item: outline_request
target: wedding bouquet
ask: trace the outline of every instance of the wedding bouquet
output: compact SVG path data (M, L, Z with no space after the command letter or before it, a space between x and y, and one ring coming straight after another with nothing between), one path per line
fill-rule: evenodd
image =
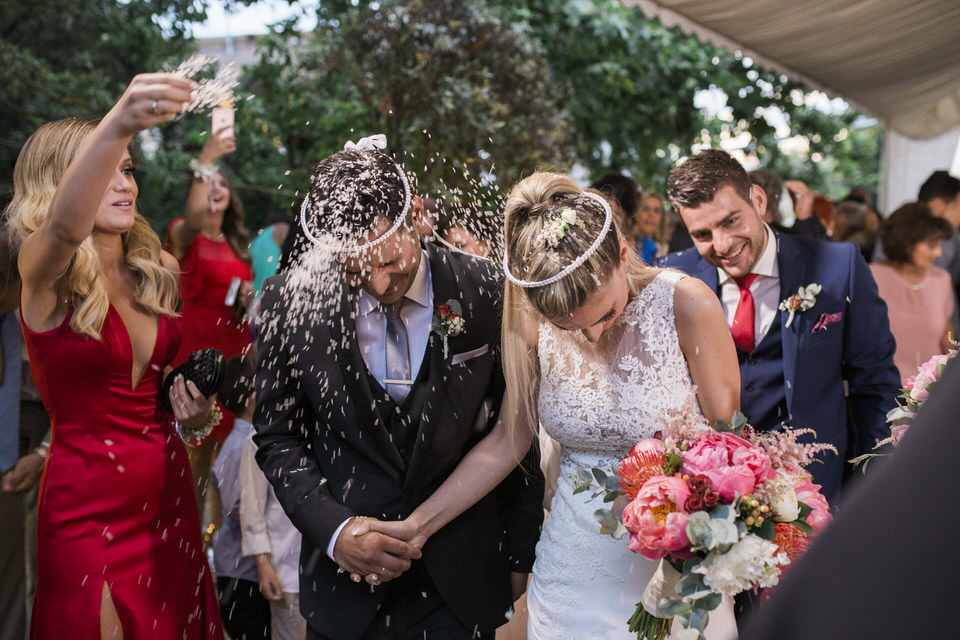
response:
M877 442L873 449L878 449L887 445L898 446L902 437L914 420L920 407L927 399L933 386L940 378L947 364L957 353L957 348L949 350L947 354L939 354L934 356L920 366L916 375L906 380L899 396L897 406L888 412L886 418L891 428L891 436ZM875 457L888 454L878 453L867 453L849 461L855 465L863 464L864 471L868 461Z
M803 429L761 433L753 430L739 412L730 423L718 422L711 428L692 402L688 407L665 420L664 429L654 438L640 440L611 476L601 469L577 470L575 494L587 490L596 482L594 497L604 494L604 502L613 502L613 508L595 511L603 533L619 538L629 535L629 548L651 560L662 561L629 622L629 630L648 640L665 638L675 616L685 628L675 635L681 640L702 640L709 612L719 606L723 596L733 596L745 590L775 586L787 566L805 551L810 536L830 522L829 506L804 468L821 451L834 449L829 445L800 443L797 438L812 431Z

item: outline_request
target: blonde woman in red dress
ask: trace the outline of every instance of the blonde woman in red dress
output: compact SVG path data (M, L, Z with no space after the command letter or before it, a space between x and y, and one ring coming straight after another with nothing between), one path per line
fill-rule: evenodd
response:
M12 228L22 243L19 255L21 320L34 378L52 423L52 439L40 489L37 528L37 587L31 626L33 639L97 640L102 638L223 639L211 574L205 561L184 446L157 403L162 374L180 345L175 309L178 262L162 250L159 239L136 209L137 188L128 147L134 134L172 119L192 95L190 81L165 74L138 75L102 121L73 118L43 125L23 146L14 171L14 197L6 211ZM176 417L187 430L199 427L209 418L210 405L193 384L180 379L170 395Z

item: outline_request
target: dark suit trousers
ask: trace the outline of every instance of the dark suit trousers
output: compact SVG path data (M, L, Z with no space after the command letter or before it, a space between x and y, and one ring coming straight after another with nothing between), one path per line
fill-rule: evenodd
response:
M455 615L447 608L421 563L416 561L408 572L379 588L389 588L390 591L368 629L357 640L493 640L495 633L482 634L471 628L465 627ZM317 632L309 626L310 615L308 615L307 640L335 640ZM350 615L347 611L339 615Z

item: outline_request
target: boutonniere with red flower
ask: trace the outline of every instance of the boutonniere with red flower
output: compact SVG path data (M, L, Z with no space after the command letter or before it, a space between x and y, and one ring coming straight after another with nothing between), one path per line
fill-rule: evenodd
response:
M789 316L784 326L789 329L794 318L795 314L808 310L814 306L816 301L816 297L822 290L822 286L816 283L812 283L804 287L799 287L797 293L780 302L778 309L782 311L787 311Z
M465 331L465 322L462 316L462 308L458 300L451 299L446 302L438 304L434 314L431 326L431 330L439 335L443 338L444 358L448 358L448 338L457 336L461 334Z

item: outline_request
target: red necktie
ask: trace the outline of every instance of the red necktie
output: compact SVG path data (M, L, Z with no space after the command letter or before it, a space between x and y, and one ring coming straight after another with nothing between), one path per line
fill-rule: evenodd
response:
M740 290L740 297L731 328L731 332L735 343L738 348L748 353L754 349L754 317L755 313L754 302L750 287L756 278L757 274L748 274L735 280Z

